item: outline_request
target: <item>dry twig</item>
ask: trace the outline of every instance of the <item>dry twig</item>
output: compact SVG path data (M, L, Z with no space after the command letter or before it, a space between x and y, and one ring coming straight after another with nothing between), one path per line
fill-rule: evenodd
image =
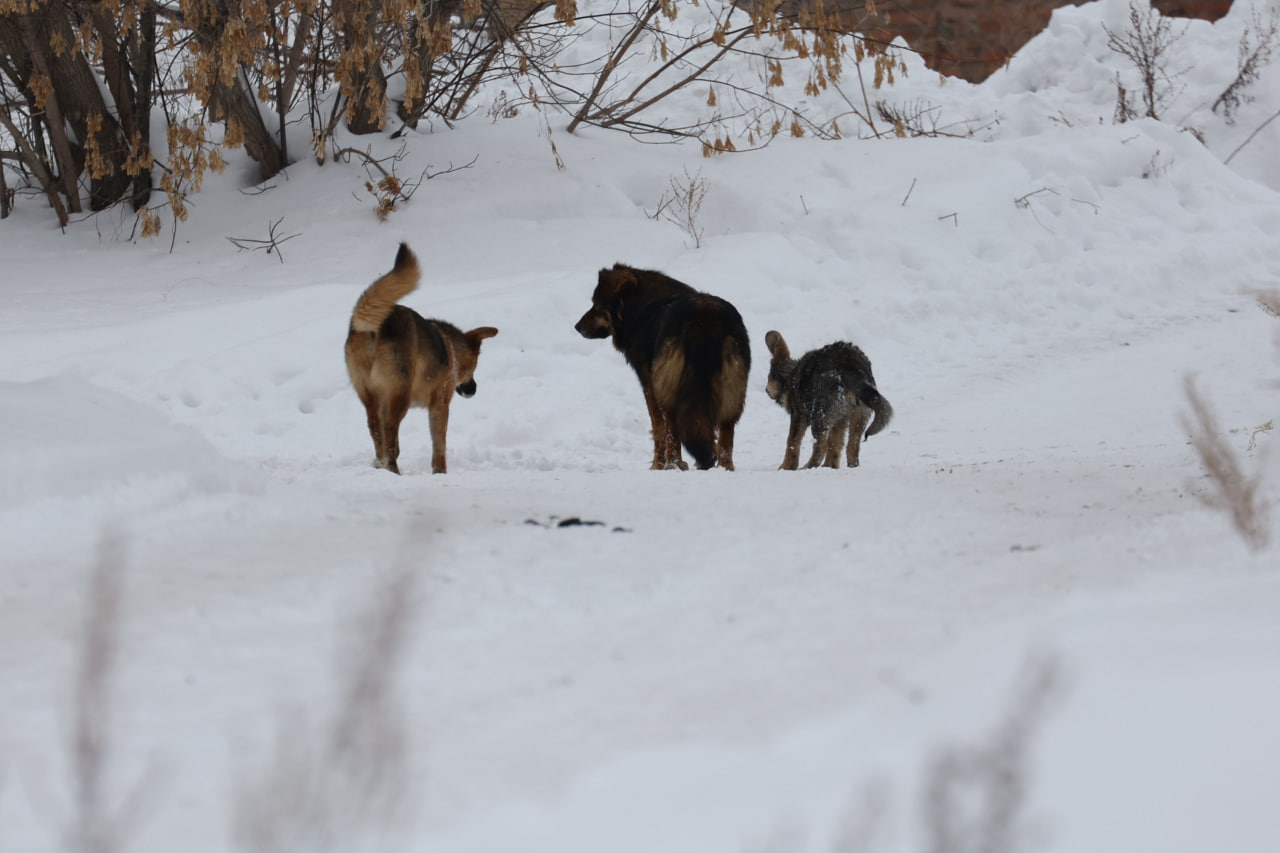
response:
M140 779L123 796L112 790L110 769L113 762L113 691L119 660L119 634L123 571L123 544L117 536L107 534L98 546L98 558L91 575L88 604L74 680L74 720L70 737L71 777L74 801L67 831L69 849L75 853L115 853L124 849L123 840L129 825L137 823L151 785Z
M1024 848L1023 840L1027 831L1027 804L1030 794L1030 749L1053 701L1058 698L1062 679L1058 662L1050 657L1028 665L1021 678L1009 713L984 743L949 747L938 754L926 778L923 813L928 826L929 853L1013 853Z
M698 216L709 188L708 181L701 177L701 170L691 177L685 168L683 182L675 176L670 177L670 189L663 194L654 213L648 215L653 219L663 219L679 227L693 239L695 248L700 248L704 229L698 221Z
M240 848L257 853L395 848L394 836L406 814L413 774L410 756L410 729L398 682L415 617L415 577L409 569L401 569L385 585L355 626L336 673L336 708L318 723L301 711L282 717L276 747L265 763L242 782L237 800L236 835Z
M1187 376L1183 382L1190 409L1189 414L1183 413L1182 421L1190 436L1190 440L1214 489L1214 493L1198 495L1207 505L1228 513L1233 525L1251 551L1259 551L1267 545L1270 537L1269 522L1270 506L1260 493L1261 471L1251 476L1245 473L1235 452L1223 436L1212 408L1198 390L1193 377Z
M269 225L269 235L267 239L259 239L239 237L227 237L226 239L242 251L254 251L263 250L270 254L274 252L281 263L283 263L283 257L280 244L301 235L297 233L282 237L277 234L277 229L283 221L282 217Z

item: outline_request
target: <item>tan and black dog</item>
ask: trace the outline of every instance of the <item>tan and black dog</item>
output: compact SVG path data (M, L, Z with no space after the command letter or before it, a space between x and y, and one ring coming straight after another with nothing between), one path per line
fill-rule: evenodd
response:
M787 344L777 331L769 331L764 339L772 357L766 388L766 393L790 414L791 419L782 469L795 470L798 466L800 447L806 428L812 426L814 445L807 469L821 464L838 469L847 432L847 458L849 467L859 466L860 440L878 433L888 425L893 414L891 405L877 390L869 359L860 348L842 341L808 352L799 359L792 359ZM874 413L874 422L867 428Z
M351 381L367 413L368 425L376 453L375 465L398 474L399 427L411 405L428 408L432 445L432 473L446 473L446 436L450 404L454 393L470 398L476 391L474 373L482 341L499 333L494 327L480 327L465 333L447 322L426 319L397 302L417 288L420 272L416 256L402 242L392 271L378 279L362 294L354 308L345 347L345 357Z
M574 327L586 339L610 338L639 377L650 417L654 444L652 469L687 468L680 451L683 444L701 470L718 464L732 471L734 432L744 407L750 362L749 339L740 313L728 301L699 291L660 272L618 264L600 271L590 307Z

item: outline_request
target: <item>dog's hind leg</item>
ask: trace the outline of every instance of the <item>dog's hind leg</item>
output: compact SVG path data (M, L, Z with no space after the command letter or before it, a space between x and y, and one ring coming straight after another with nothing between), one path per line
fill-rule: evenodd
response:
M845 447L845 439L849 424L848 419L841 419L831 429L826 443L824 465L829 468L838 469Z
M385 455L383 443L382 426L379 403L373 395L359 388L358 394L366 411L368 428L374 445L375 453L375 467L385 467Z
M808 426L808 418L801 412L792 412L783 463L779 467L783 470L796 470L798 466L800 447Z
M860 445L865 431L873 411L868 407L859 403L855 408L850 420L847 450L848 467L859 467L859 457Z
M399 453L398 434L401 423L409 408L410 402L409 394L407 392L394 394L382 405L382 430L383 454L380 458L382 466L399 475L398 458Z
M438 474L447 473L446 458L446 439L449 416L449 408L450 398L446 397L443 402L436 402L428 406L430 430L432 441L432 474Z
M736 425L736 421L726 421L719 426L716 447L717 462L723 468L730 471L734 470L733 457L733 450Z
M650 470L663 470L675 468L687 471L688 465L683 461L681 448L676 439L670 417L658 404L652 390L648 384L642 383L642 388L651 422L651 433L654 444L654 453Z
M828 445L828 440L831 430L828 428L815 424L812 431L813 435L813 448L810 457L805 466L806 469L814 468L823 462L826 456Z
M668 437L670 451L666 468L681 470L688 470L689 466L687 462L683 459L683 450L681 444L675 439L674 432L670 432Z

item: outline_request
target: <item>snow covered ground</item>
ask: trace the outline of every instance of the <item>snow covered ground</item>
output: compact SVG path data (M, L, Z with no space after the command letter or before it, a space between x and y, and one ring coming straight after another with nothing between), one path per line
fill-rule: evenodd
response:
M122 552L118 658L110 677L104 803L123 850L699 851L978 850L929 840L945 814L981 811L974 771L952 811L930 798L949 756L1014 756L1026 779L1012 786L1019 851L1273 851L1280 848L1280 582L1273 550L1251 555L1226 519L1196 496L1210 492L1182 426L1184 376L1194 373L1231 443L1274 501L1280 480L1267 428L1277 409L1276 320L1257 308L1254 292L1280 286L1280 122L1223 162L1280 104L1280 67L1269 67L1233 126L1207 109L1231 77L1248 6L1217 23L1191 22L1172 65L1189 68L1165 122L1111 123L1117 69L1101 25L1123 29L1128 6L1109 0L1056 12L1049 28L982 86L940 79L918 66L885 97L928 100L978 135L888 141L780 139L760 152L704 160L695 146L649 145L549 118L560 170L536 113L411 136L405 172L476 162L435 179L380 225L356 168L298 163L260 195L239 195L238 175L210 182L176 239L128 244L129 222L110 212L58 233L35 198L0 227L0 851L65 850L75 821L75 676L94 566L115 541ZM649 472L648 420L635 378L613 347L575 334L599 268L618 261L660 269L736 303L752 336L754 364L732 472ZM479 359L477 397L453 404L448 475L431 476L426 413L411 411L402 433L401 478L371 467L372 447L340 353L354 298L389 265L402 239L423 259L423 285L405 304L465 327L498 326ZM891 427L865 445L858 470L779 472L788 418L763 393L770 328L801 351L843 338L863 346L896 413ZM412 580L406 643L370 729L391 737L388 778L361 785L325 733L337 715L359 617L396 573ZM707 180L702 243L649 213L684 172ZM285 257L236 251L227 236L260 237L281 216ZM284 840L254 848L245 820L256 810L277 820ZM1053 689L1018 693L1022 681L1053 676Z

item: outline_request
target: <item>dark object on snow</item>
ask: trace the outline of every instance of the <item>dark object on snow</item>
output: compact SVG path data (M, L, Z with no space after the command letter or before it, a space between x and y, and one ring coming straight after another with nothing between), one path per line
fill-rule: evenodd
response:
M561 519L557 516L551 516L546 523L530 518L525 520L525 524L549 529L554 528L587 527L606 527L606 522L595 520L585 520L575 516ZM629 528L614 526L610 532L632 532Z

